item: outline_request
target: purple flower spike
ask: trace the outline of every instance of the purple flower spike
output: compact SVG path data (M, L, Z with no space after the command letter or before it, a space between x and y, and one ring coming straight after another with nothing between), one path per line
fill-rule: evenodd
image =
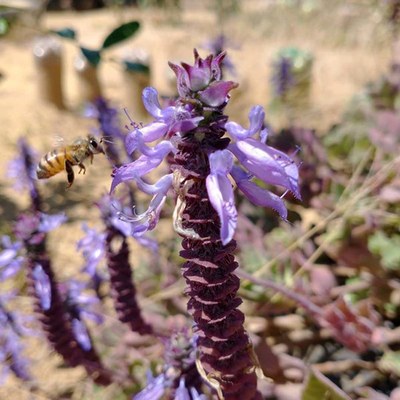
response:
M235 205L232 185L227 175L233 167L233 156L228 150L214 152L209 156L210 162L210 175L208 175L206 181L207 191L212 205L217 212L221 222L221 239L224 246L232 240L236 228L237 220L237 213Z
M221 80L221 65L226 53L208 56L203 60L196 51L194 65L169 63L177 78L177 86L180 97L171 106L161 109L156 90L151 88L144 89L143 97L146 108L155 119L154 123L130 134L129 150L135 150L142 153L138 160L115 173L112 190L123 181L132 180L142 192L153 195L149 209L143 214L131 217L120 214L124 221L131 223L134 235L154 228L171 184L171 175L166 174L153 186L143 180L143 176L161 164L161 159L169 155L168 161L173 174L173 186L176 196L176 206L173 215L173 224L176 231L183 238L181 256L186 260L182 266L182 274L187 283L188 309L194 320L194 328L197 335L198 360L207 376L212 376L218 395L226 400L261 400L261 395L257 390L257 382L249 337L243 327L244 315L238 308L242 300L236 295L241 283L234 272L238 265L234 257L236 244L233 239L237 222L233 188L229 174L235 180L239 189L256 205L274 208L284 220L287 216L287 211L281 198L250 181L255 176L267 184L281 186L299 198L297 165L286 155L263 143L268 133L263 128L265 113L261 106L253 107L249 114L250 125L248 129L232 122L227 123L228 117L223 114L223 109L229 100L229 93L238 84ZM201 399L197 392L198 386L188 384L188 375L176 377L174 384L176 399ZM161 378L135 397L141 399L159 398L166 382ZM154 139L161 141L151 149L146 145ZM170 141L174 148L165 146L164 141ZM161 143L166 149L158 153ZM232 141L225 136L226 131L230 134ZM154 149L156 155L149 156ZM236 159L241 166L235 166Z

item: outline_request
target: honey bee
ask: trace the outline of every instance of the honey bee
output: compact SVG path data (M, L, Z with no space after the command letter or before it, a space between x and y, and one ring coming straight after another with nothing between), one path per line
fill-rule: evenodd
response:
M102 146L102 140L99 141L92 136L89 135L85 138L77 138L72 144L58 147L44 155L38 164L36 172L38 179L47 179L55 175L64 170L66 171L68 183L67 188L72 186L74 179L74 172L72 167L76 165L80 167L79 173L83 172L84 175L86 170L84 163L82 162L89 157L92 164L94 155L95 154L104 153L104 150Z

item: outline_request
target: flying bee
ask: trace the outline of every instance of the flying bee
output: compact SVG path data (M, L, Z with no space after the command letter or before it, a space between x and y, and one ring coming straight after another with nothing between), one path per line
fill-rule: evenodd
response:
M38 179L47 179L55 175L64 170L66 171L68 183L66 188L68 188L73 184L74 178L74 172L72 167L76 165L80 167L79 173L83 172L84 175L86 170L84 163L82 162L89 157L92 164L94 155L95 154L104 153L104 150L102 146L102 140L98 141L95 137L89 135L85 138L77 138L72 144L58 147L44 155L38 164L36 172Z

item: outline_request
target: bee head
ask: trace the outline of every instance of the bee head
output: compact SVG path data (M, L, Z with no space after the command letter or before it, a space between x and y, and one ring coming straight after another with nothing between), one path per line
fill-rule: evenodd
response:
M90 151L94 154L103 153L104 155L104 150L101 144L97 139L92 136L89 136L88 139L89 143L89 147Z

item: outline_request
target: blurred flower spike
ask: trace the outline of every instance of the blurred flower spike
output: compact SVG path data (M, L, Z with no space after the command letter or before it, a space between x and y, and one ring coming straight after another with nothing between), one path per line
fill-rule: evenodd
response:
M190 336L188 330L183 330L172 335L165 345L165 364L162 373L155 378L149 371L147 378L147 384L145 388L134 396L132 400L155 400L163 398L168 398L176 400L206 400L207 398L204 394L200 394L198 390L201 385L201 381L200 376L196 369L196 360L197 336Z
M230 175L247 198L256 205L273 208L285 220L287 216L287 210L281 197L251 181L254 177L269 185L278 185L291 192L296 198L300 198L298 179L298 167L289 156L265 144L267 133L263 127L265 112L261 106L254 106L249 113L250 127L246 129L234 122L226 122L226 116L210 122L206 109L223 109L229 100L229 92L238 86L235 82L221 80L221 65L226 53L201 59L195 50L195 62L193 66L183 63L179 65L169 63L177 77L178 89L181 100L162 110L156 89L149 87L143 91L143 101L148 112L155 118L154 122L141 128L136 128L127 135L126 147L129 154L137 151L141 153L138 159L114 170L111 192L122 182L134 181L140 190L154 196L146 212L132 217L126 217L125 220L132 223L134 232L140 234L153 229L157 223L168 192L174 181L173 174L167 174L152 185L145 182L142 178L159 166L167 155L177 153L179 146L185 135L195 130L197 139L207 145L210 170L207 180L207 189L210 200L220 219L221 227L220 237L224 246L232 240L237 225L237 215ZM214 149L206 136L209 128L227 132L233 141L226 148ZM152 147L148 144L155 141L159 142ZM234 156L241 165L234 164ZM259 134L259 138L253 137Z

